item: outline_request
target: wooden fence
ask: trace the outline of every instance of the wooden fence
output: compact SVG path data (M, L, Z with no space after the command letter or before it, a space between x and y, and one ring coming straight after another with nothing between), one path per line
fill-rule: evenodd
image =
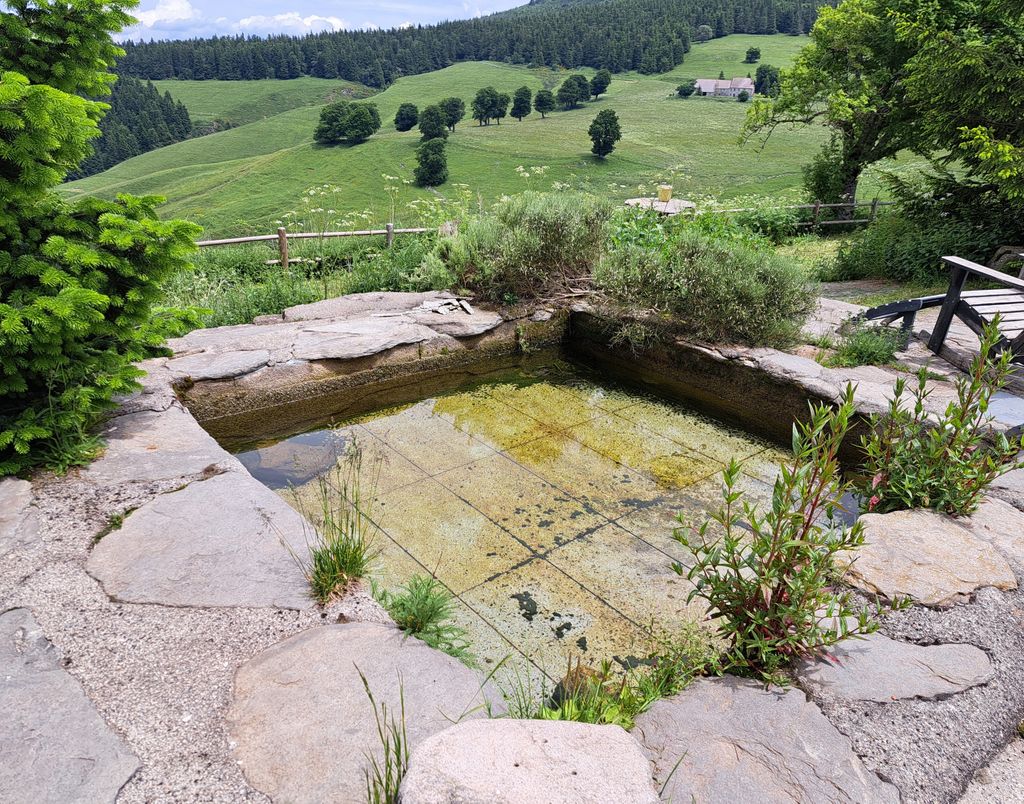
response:
M795 225L799 227L813 227L829 225L844 225L868 223L874 221L877 217L879 207L893 205L892 201L881 201L876 198L869 202L853 202L825 203L818 201L810 204L782 205L777 209L812 210L810 220L800 221ZM825 220L821 219L822 210L831 210L833 209L850 209L851 217ZM746 208L715 210L719 212L732 213L754 211ZM857 218L856 213L859 208L868 208L867 217Z
M279 227L276 234L198 241L195 246L202 248L277 241L279 260L269 262L278 263L287 268L289 264L288 241L302 239L316 239L344 237L385 236L387 248L392 246L395 236L401 234L421 234L432 230L427 228L395 228L394 224L388 223L383 229L331 232L289 232L283 227Z

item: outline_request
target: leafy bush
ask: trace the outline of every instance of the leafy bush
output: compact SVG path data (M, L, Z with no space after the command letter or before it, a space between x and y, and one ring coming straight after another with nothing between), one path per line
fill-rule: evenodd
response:
M604 227L611 214L610 202L580 193L548 194L527 192L502 199L489 214L469 220L458 235L439 239L435 256L460 286L471 288L488 300L501 300L510 297L536 297L545 295L589 276L602 251L605 235Z
M835 367L851 367L867 365L889 365L893 363L896 353L906 347L907 334L900 330L884 326L875 326L860 324L854 326L844 334L835 349L835 353L827 360L827 365Z
M798 230L799 217L796 210L789 209L776 198L752 197L745 197L735 202L744 208L741 212L728 213L738 225L776 244L780 244L796 234Z
M1024 242L1024 210L1020 204L1008 203L999 194L996 187L965 182L949 174L941 173L917 182L907 182L890 175L887 180L897 204L839 250L833 275L838 279L877 277L925 283L948 278L947 270L940 260L943 255L957 255L983 264L988 262L1000 245Z
M878 629L866 610L854 611L848 592L837 592L831 588L832 579L843 571L841 557L863 544L862 526L837 523L832 517L851 486L842 479L838 453L854 412L853 388L849 385L838 408L823 404L812 408L810 421L794 426L793 463L783 466L774 486L770 509L762 513L755 504L747 503L735 486L742 466L733 461L723 474L723 506L697 527L681 518L682 527L673 532L676 539L694 554L694 563L688 570L676 563L674 570L696 584L689 598L705 600L718 624L718 633L730 645L724 659L728 669L776 679L786 661L818 655L842 639ZM847 618L857 618L852 627Z
M975 510L985 489L1001 474L1024 465L1017 456L1024 447L1024 436L1010 441L1004 433L988 434L993 418L988 414L993 395L1005 385L1012 371L1010 351L994 354L999 337L995 323L984 332L980 352L973 362L969 374L956 380L957 397L934 422L926 414L928 371L921 369L909 408L904 401L906 381L899 378L886 414L873 417L871 434L863 442L867 480L861 493L869 511L878 512L915 508L930 508L952 515L966 515Z
M739 229L733 224L712 214L665 224L646 216L626 216L612 236L610 251L595 273L595 283L613 299L631 308L647 308L670 316L681 331L711 343L738 342L759 345L781 345L792 341L813 304L813 294L801 269L794 262L776 255L767 242Z
M395 593L375 587L374 594L402 631L423 641L427 644L452 656L471 666L476 663L464 630L450 621L454 611L454 598L437 578L421 575L415 575Z

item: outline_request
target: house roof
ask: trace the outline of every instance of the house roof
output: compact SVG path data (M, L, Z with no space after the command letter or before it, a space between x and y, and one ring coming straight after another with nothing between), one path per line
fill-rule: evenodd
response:
M754 90L754 83L751 78L743 77L736 77L731 79L697 79L696 83L699 91L703 93L712 93L719 89L745 89L751 92Z

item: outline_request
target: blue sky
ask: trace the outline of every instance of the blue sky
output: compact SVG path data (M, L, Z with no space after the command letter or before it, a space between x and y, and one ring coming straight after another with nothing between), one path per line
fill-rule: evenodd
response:
M121 39L182 38L209 36L217 34L264 34L275 33L300 34L317 31L381 27L386 28L481 16L523 4L527 0L439 0L430 3L411 0L386 0L380 3L369 0L142 0L133 13L140 23L122 33Z

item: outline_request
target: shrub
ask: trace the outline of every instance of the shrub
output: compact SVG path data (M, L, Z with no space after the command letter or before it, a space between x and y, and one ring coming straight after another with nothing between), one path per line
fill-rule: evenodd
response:
M838 278L851 279L874 276L924 284L948 279L947 270L939 259L945 255L957 255L983 264L988 262L1000 245L1024 242L1024 209L1018 204L1005 202L994 186L973 184L943 172L916 182L907 182L891 175L886 180L897 203L860 234L842 247L838 253L834 275Z
M890 327L861 324L854 326L844 334L836 347L835 352L827 361L827 365L835 367L851 367L867 365L889 365L893 363L896 353L906 347L907 333Z
M362 471L362 451L358 444L353 444L347 453L330 472L319 475L311 503L300 491L292 490L295 506L306 519L314 524L313 539L308 539L309 559L303 559L294 554L310 585L313 597L324 606L343 593L352 582L365 576L371 564L380 551L373 547L374 526L368 513L374 499L379 466L375 467L369 487L365 489Z
M738 225L778 245L797 234L799 219L797 210L788 209L775 198L753 197L745 197L736 202L744 207L741 211L729 214Z
M442 651L471 666L475 663L465 631L451 621L454 608L454 598L437 578L421 575L415 575L395 593L375 587L373 593L388 612L399 628L409 635L417 638L434 648Z
M999 338L996 322L984 331L980 350L967 375L956 379L956 401L950 403L936 421L930 421L924 407L929 394L927 369L921 369L909 408L904 401L906 379L898 379L887 413L873 417L871 434L863 440L866 481L861 494L871 512L882 512L913 508L930 508L952 515L966 515L975 510L985 489L1001 474L1024 465L1017 456L1024 447L1024 436L1011 440L1003 433L989 434L992 417L988 412L993 395L1004 387L1012 371L1011 352L993 353Z
M646 308L670 316L678 330L711 343L736 342L758 345L782 345L792 341L813 304L813 294L800 267L794 262L776 255L765 241L738 230L728 221L709 215L664 225L649 218L634 218L612 235L612 247L595 274L596 284L615 300L631 308Z
M723 506L697 527L681 518L682 527L673 532L676 539L694 554L694 563L688 570L677 563L673 568L696 585L688 599L704 599L718 624L718 634L730 645L723 659L728 669L776 680L787 661L821 655L827 648L848 637L878 630L867 610L855 611L848 592L838 592L831 588L832 579L843 571L842 556L863 544L862 525L844 525L832 519L850 485L842 479L838 453L854 412L853 387L848 385L838 409L825 404L812 407L810 421L794 426L793 463L783 466L774 486L770 509L762 513L735 487L742 467L733 460L723 474Z
M677 86L676 91L678 97L685 99L693 95L696 91L696 83L691 81L689 82L685 82Z
M473 289L485 298L499 301L509 297L536 297L545 295L589 276L602 251L606 224L611 214L611 202L579 193L553 194L526 192L501 200L488 215L470 219L457 236L440 239L435 253L460 286Z

